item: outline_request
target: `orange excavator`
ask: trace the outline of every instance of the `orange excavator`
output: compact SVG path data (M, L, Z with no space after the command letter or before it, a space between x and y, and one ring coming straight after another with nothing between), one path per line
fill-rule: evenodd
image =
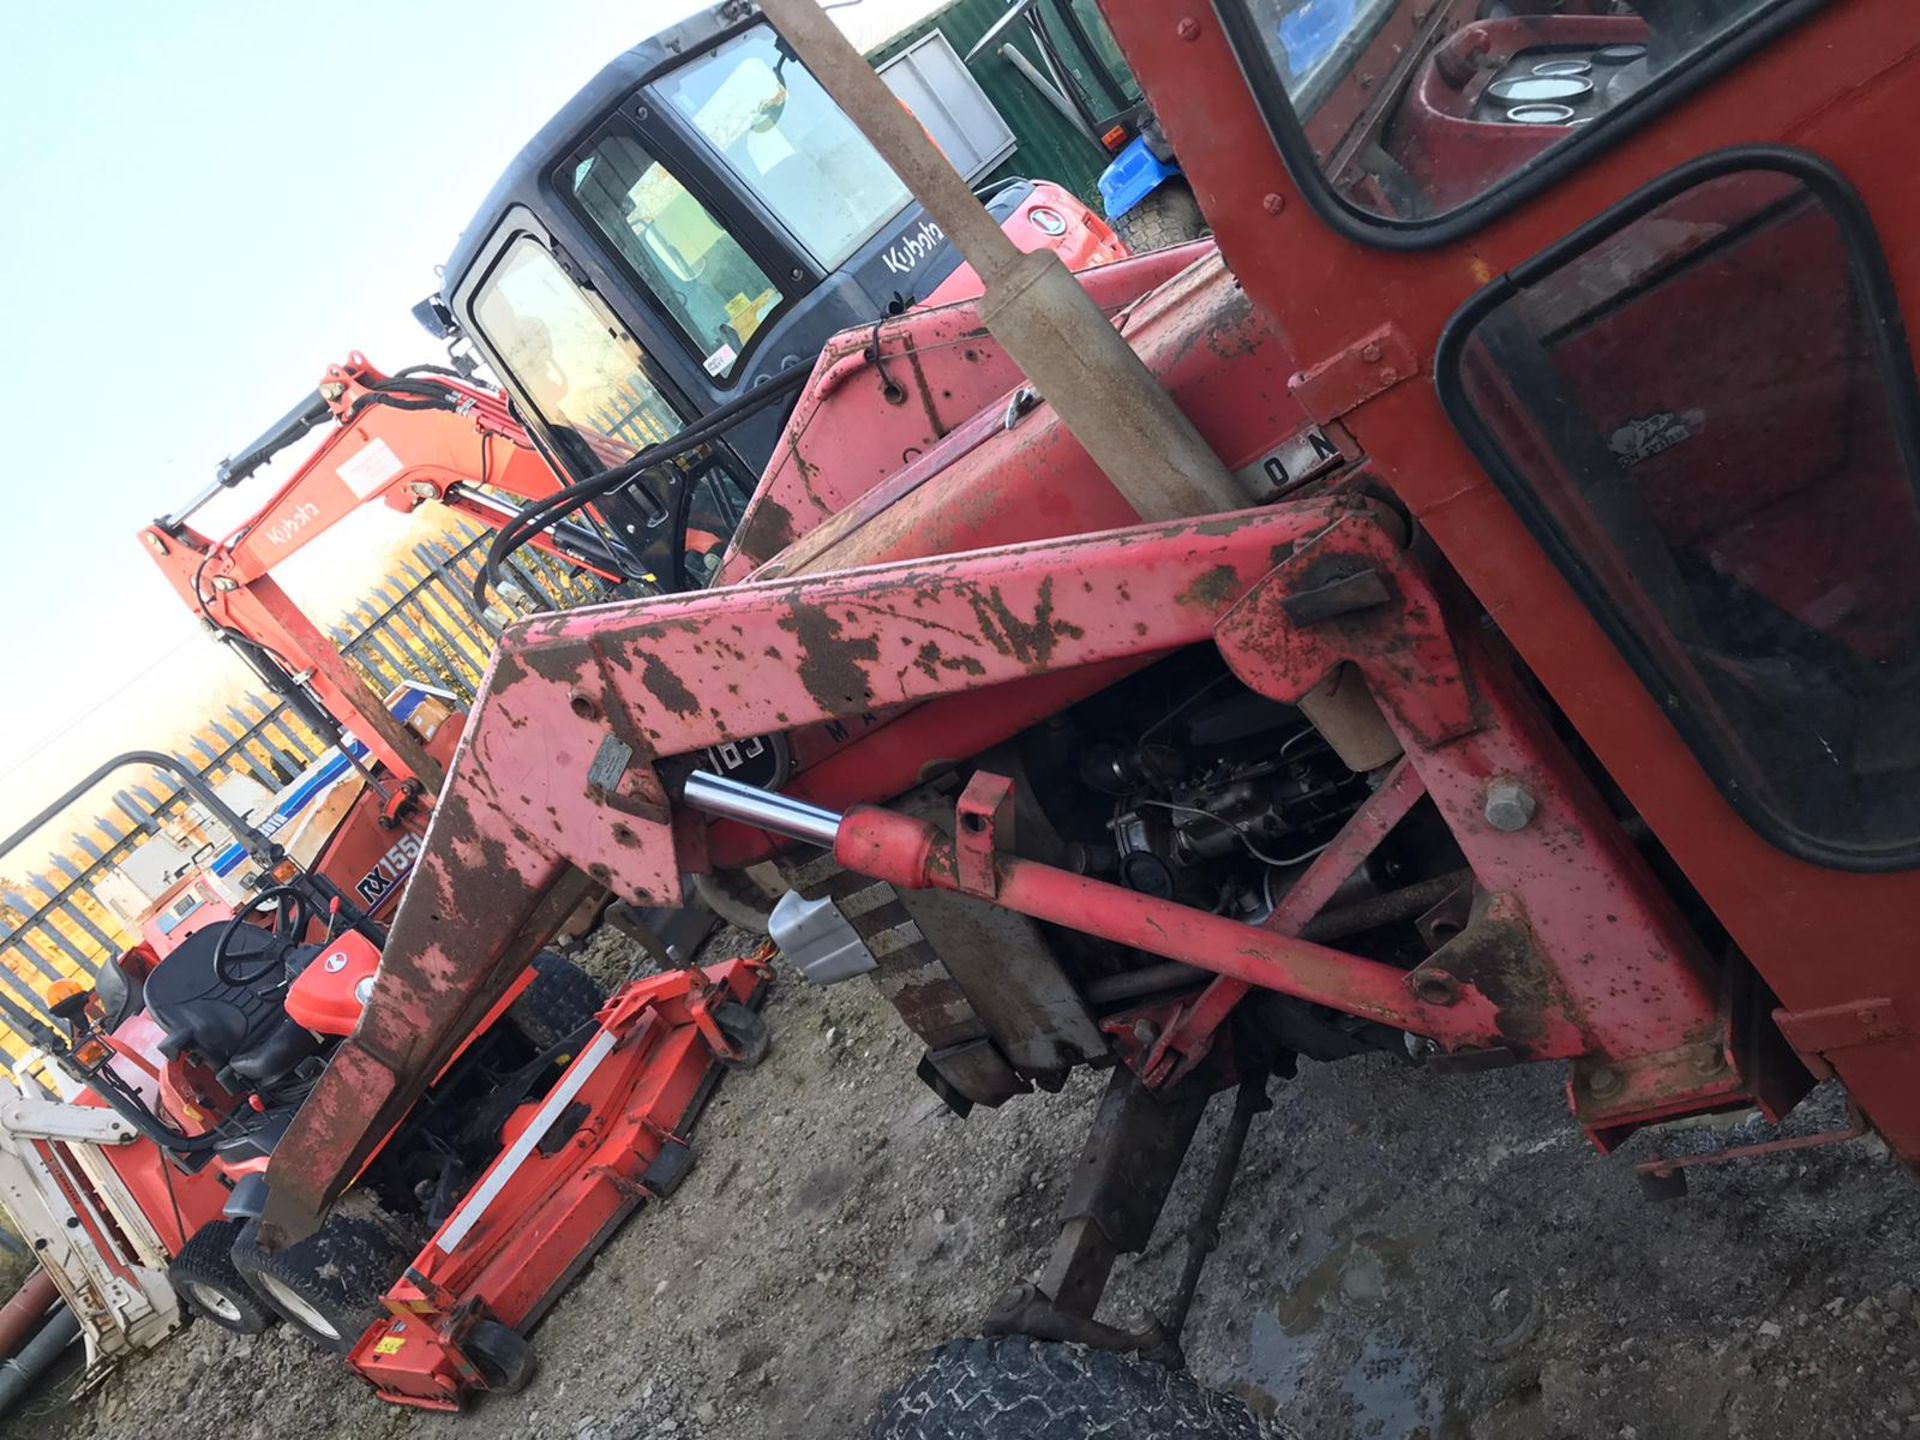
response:
M356 351L341 364L328 365L316 390L253 442L219 465L214 480L186 505L143 529L140 538L189 608L308 723L337 744L344 724L410 793L438 790L443 766L387 708L335 645L299 607L273 575L274 570L362 506L378 502L405 513L433 501L496 530L511 522L520 505L550 496L561 484L498 390L455 368L416 365L387 375ZM542 537L541 548L608 580L646 583L647 572L610 536L633 502L613 496L594 520L574 522ZM317 430L327 433L265 503L223 539L192 529L190 518Z

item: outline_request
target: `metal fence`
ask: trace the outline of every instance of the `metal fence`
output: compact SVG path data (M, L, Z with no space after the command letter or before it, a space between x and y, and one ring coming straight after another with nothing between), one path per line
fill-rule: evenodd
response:
M176 781L157 772L114 793L101 812L72 830L43 868L0 886L0 1050L9 1065L21 1058L50 1020L44 998L50 985L67 978L87 980L135 940L99 893L103 882L193 802ZM436 685L471 705L492 648L497 617L479 611L470 593L492 534L464 525L443 539L416 545L330 633L381 696L408 681ZM216 786L239 774L278 792L323 754L328 745L283 701L251 694L200 725L174 754ZM517 612L575 607L608 598L614 593L607 581L528 547L506 562L510 580L503 598Z
M91 980L104 959L118 953L134 940L100 893L103 882L193 801L174 778L157 772L140 779L129 778L98 814L74 827L41 868L0 884L0 1048L9 1063L19 1060L49 1021L44 995L51 985L65 979ZM242 775L275 792L288 784L323 752L327 745L282 701L251 695L204 721L173 754L216 785Z
M451 691L465 703L472 703L493 643L493 621L475 607L472 592L491 534L464 528L446 540L416 545L412 556L382 580L330 634L335 644L360 667L375 690L383 695L404 681L421 680ZM609 598L613 592L607 581L527 546L506 561L510 582L505 598L517 611L571 608Z

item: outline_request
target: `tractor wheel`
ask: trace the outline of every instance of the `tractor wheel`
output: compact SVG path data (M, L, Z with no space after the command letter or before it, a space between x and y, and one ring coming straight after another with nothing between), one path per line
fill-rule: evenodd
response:
M1083 1440L1096 1434L1104 1440L1269 1440L1282 1434L1255 1417L1240 1401L1206 1391L1186 1375L1111 1353L1017 1335L949 1342L932 1352L924 1369L886 1399L869 1433L873 1440Z
M344 1199L315 1234L273 1253L259 1248L256 1221L249 1221L234 1244L232 1259L239 1271L272 1308L317 1346L343 1354L350 1351L369 1325L383 1313L380 1299L419 1251L398 1225L363 1190Z
M533 1349L519 1333L491 1319L481 1319L474 1324L462 1342L461 1349L480 1371L490 1392L510 1395L519 1393L531 1380L537 1368Z
M1168 180L1132 208L1109 223L1131 251L1141 253L1171 247L1200 238L1208 232L1206 221L1191 188L1184 181Z
M738 1052L737 1058L723 1059L722 1063L731 1069L742 1070L752 1069L764 1060L771 1048L771 1032L768 1023L759 1013L738 1001L726 1001L714 1007L713 1014L716 1025Z
M772 911L785 888L771 867L756 866L746 870L697 873L691 878L697 898L721 920L754 936L768 936ZM770 882L763 881L753 870L776 877Z
M508 1019L541 1052L561 1042L591 1022L607 998L598 983L582 969L560 956L546 951L534 959L535 979L508 1011Z
M241 1334L258 1334L279 1318L275 1312L265 1305L234 1264L231 1252L242 1227L238 1221L220 1218L200 1227L168 1266L168 1278L173 1288L194 1313L220 1327Z

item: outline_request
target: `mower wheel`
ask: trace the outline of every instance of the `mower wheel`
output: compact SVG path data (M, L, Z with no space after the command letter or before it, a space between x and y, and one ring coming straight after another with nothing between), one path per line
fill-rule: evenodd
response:
M257 1221L249 1221L234 1244L232 1259L239 1271L272 1308L317 1346L343 1354L350 1351L369 1325L382 1313L380 1299L419 1251L399 1225L362 1192L356 1192L339 1203L316 1233L279 1251L264 1251L257 1242Z
M480 1371L491 1393L518 1394L531 1380L537 1367L534 1351L527 1341L511 1328L490 1319L481 1319L471 1327L461 1345L462 1350Z
M242 1226L233 1219L217 1219L198 1229L168 1266L168 1278L173 1288L195 1314L220 1327L241 1334L259 1334L280 1317L264 1303L235 1266L231 1253Z
M869 1433L873 1440L1083 1440L1096 1434L1104 1440L1267 1440L1285 1434L1260 1420L1240 1401L1205 1390L1186 1375L1113 1353L1017 1335L949 1342L933 1351L923 1369L884 1401Z
M1207 224L1193 191L1182 180L1167 180L1132 208L1109 223L1132 252L1139 254L1183 244L1198 239L1207 233Z
M510 1021L541 1052L559 1043L593 1021L606 998L598 982L570 961L552 952L543 952L534 959L535 978L507 1013Z
M771 1032L765 1018L746 1005L736 1001L726 1001L714 1007L713 1016L717 1026L737 1052L737 1058L722 1058L722 1063L732 1069L743 1070L754 1068L764 1060L771 1048Z

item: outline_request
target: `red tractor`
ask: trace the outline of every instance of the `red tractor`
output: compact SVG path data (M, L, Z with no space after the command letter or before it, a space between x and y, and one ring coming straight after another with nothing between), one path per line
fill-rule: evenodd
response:
M978 280L783 41L731 4L658 35L617 60L537 136L488 202L517 238L555 156L567 156L568 215L551 215L537 255L516 242L492 258L511 274L475 302L514 338L508 391L486 384L469 362L382 372L354 353L182 508L141 530L142 542L185 603L317 731L333 739L357 789L310 869L290 866L269 835L239 830L258 871L253 898L160 954L138 946L105 969L97 992L63 996L51 1048L122 1126L68 1125L66 1136L109 1134L134 1207L151 1212L181 1183L193 1203L155 1230L179 1290L201 1314L233 1329L256 1329L275 1313L340 1353L389 1401L453 1409L473 1390L518 1388L532 1365L524 1334L624 1215L676 1187L692 1160L686 1131L725 1064L754 1063L768 1037L752 1006L767 973L759 960L686 963L711 914L663 918L666 940L632 928L662 969L607 996L545 944L575 912L605 905L605 888L581 872L545 893L541 941L517 955L515 982L464 1017L462 1038L355 1171L353 1196L298 1246L269 1249L256 1242L267 1160L384 983L377 971L400 887L421 849L464 717L424 730L394 712L276 581L274 570L363 504L410 511L432 500L501 530L495 553L530 542L627 591L681 590L711 577L776 432L767 411L809 374L790 360L847 324L979 292ZM992 191L996 233L1084 266L1127 253L1097 217L1056 187L1021 180ZM582 232L617 237L645 311L624 326L580 325L556 256ZM205 505L310 438L312 447L250 517L221 536L193 527ZM601 341L636 355L635 336L652 351L644 369L610 371L583 363ZM582 463L624 472L583 500L564 483ZM79 1184L77 1167L48 1152L49 1185ZM667 168L649 155L692 143L712 146ZM109 1262L126 1261L105 1224L88 1237ZM758 751L718 745L712 764L748 763ZM671 92L679 109L636 103ZM422 317L445 331L443 304Z
M1908 328L1920 282L1905 134L1920 107L1920 18L1906 0L1225 0L1212 5L1102 4L1219 240L1069 277L1047 257L1019 256L806 0L767 0L782 36L909 183L986 283L983 298L885 320L830 341L798 396L712 589L531 620L504 634L384 951L375 1001L288 1132L262 1224L269 1245L306 1234L541 941L555 894L582 874L638 902L677 895L682 875L781 857L796 887L774 918L784 950L821 984L868 973L925 1043L921 1076L957 1110L1012 1101L1090 1063L1113 1074L1047 1269L989 1317L1001 1360L1058 1340L1173 1359L1205 1246L1159 1328L1128 1333L1095 1315L1115 1258L1144 1247L1209 1094L1240 1089L1212 1214L1265 1086L1295 1062L1386 1050L1434 1072L1561 1063L1574 1120L1601 1153L1676 1121L1757 1110L1778 1118L1828 1074L1903 1161L1920 1160L1920 981L1900 958L1920 896L1920 755L1914 754L1920 446ZM447 269L448 309L517 393L533 393L486 303L514 240L476 232ZM671 449L580 472L504 542L715 438L704 426ZM1084 1367L1077 1414L1125 1408L1112 1368ZM595 308L635 304L611 249L590 268ZM886 1433L976 1434L930 1401ZM1673 1190L1683 1162L1654 1158L1649 1182Z

